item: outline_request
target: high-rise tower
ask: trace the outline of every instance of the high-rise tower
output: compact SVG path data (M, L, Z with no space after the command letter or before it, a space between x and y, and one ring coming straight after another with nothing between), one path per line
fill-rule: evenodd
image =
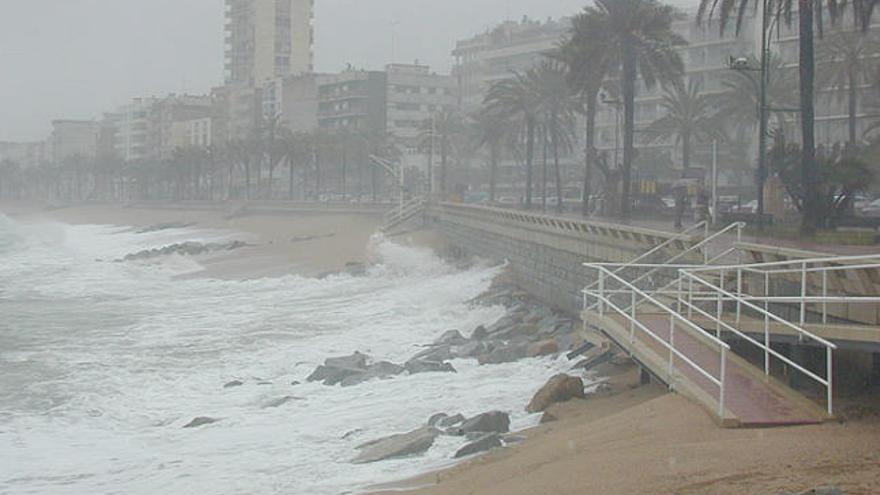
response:
M313 29L312 24L314 0L226 0L226 82L253 85L259 85L269 79L312 72L313 68Z

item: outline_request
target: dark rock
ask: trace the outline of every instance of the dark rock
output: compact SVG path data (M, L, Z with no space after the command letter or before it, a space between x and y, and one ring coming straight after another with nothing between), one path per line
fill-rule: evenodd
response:
M295 380L291 382L291 386L296 386L301 384L301 382Z
M208 417L196 417L182 428L195 428L214 423L220 421L219 419Z
M443 361L456 357L453 353L451 344L443 344L441 345L431 346L431 347L414 355L410 360Z
M357 277L366 275L367 271L367 265L363 263L359 262L348 262L345 266L344 272L351 276L355 276Z
M340 382L343 387L353 386L377 378L385 378L397 375L404 371L404 367L385 361L369 365L364 372L353 374L346 377Z
M569 352L566 356L567 360L572 360L577 357L585 353L595 347L594 343L589 342L585 342L585 343Z
M321 365L306 379L309 382L318 381L322 381L324 385L332 386L342 382L347 377L355 375L363 374L365 370L359 369L344 368L334 367L330 367Z
M558 419L555 415L548 411L545 411L542 415L542 416L539 423L544 424L557 421Z
M229 388L238 387L243 385L243 382L239 380L234 380L224 384L223 388Z
M543 340L529 345L527 349L527 355L530 357L537 357L551 355L556 353L560 350L555 340L549 339L547 340Z
M450 372L455 373L456 371L452 365L446 362L416 360L414 361L410 361L405 364L405 368L411 375L414 374L430 372Z
M463 422L467 419L461 414L457 414L453 416L448 416L439 420L436 426L443 428L447 428Z
M835 487L820 487L807 490L799 493L783 494L781 495L844 495L843 491Z
M192 256L211 252L222 251L227 251L241 248L247 246L246 242L238 241L232 241L224 243L210 243L188 242L170 245L159 248L145 250L127 255L119 261L131 261L142 260L171 255L175 254Z
M361 369L365 369L368 356L356 351L352 355L339 357L327 358L324 363L325 366L332 367L342 368Z
M585 394L582 380L577 377L573 377L563 374L558 374L550 379L535 395L527 406L526 411L530 413L535 413L543 411L552 404L569 400L573 398L583 398Z
M500 433L505 433L509 431L510 420L508 414L500 411L493 411L484 413L464 421L458 430L462 435L472 432L482 432L487 433L491 432Z
M355 429L345 433L341 438L342 439L348 439L362 432L362 430L360 429Z
M498 364L516 361L525 357L526 356L527 346L523 344L507 344L495 348L490 353L478 356L478 361L480 365L489 364Z
M497 433L489 433L491 434L486 434L466 445L457 451L454 456L455 458L459 458L479 453L488 451L492 449L502 447L501 439Z
M482 325L480 325L472 332L471 339L478 340L483 340L488 336L488 332L486 328Z
M438 426L438 423L448 417L449 416L445 413L436 413L429 418L426 425L434 427Z
M450 330L443 333L434 343L436 345L451 344L451 345L464 343L466 340L461 334L458 330Z
M526 437L517 435L508 434L506 435L502 435L501 438L502 441L505 446L520 443L525 441Z
M488 354L490 351L489 347L486 342L476 340L472 340L464 343L451 349L451 354L454 354L450 358L454 357L461 358L472 358L484 354Z
M276 408L281 406L291 401L306 400L300 397L288 396L284 396L270 401L263 405L262 408Z
M362 452L351 461L356 464L368 463L420 454L428 450L433 443L439 431L431 427L425 427L403 434L398 434L368 442L357 447L355 447Z

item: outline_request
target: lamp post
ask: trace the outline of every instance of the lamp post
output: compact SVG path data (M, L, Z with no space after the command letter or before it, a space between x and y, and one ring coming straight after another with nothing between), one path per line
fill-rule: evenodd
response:
M614 99L610 99L603 93L601 96L601 103L608 105L614 105L615 109L615 125L614 148L614 165L616 169L619 164L619 148L620 108L623 103L621 100Z

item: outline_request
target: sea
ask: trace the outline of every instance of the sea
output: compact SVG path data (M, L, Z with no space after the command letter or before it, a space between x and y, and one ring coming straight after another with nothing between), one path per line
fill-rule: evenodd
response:
M221 242L241 238L236 232L189 227L141 233L129 227L18 221L0 214L0 494L359 494L370 487L449 466L463 438L441 436L424 455L363 465L351 464L358 443L419 427L435 412L474 414L496 409L511 413L513 430L535 425L539 418L523 411L530 397L549 377L567 368L564 358L536 358L508 364L480 366L473 360L452 360L457 372L404 375L345 388L306 382L305 378L326 358L360 351L380 360L402 363L445 331L458 328L465 335L500 318L506 309L472 304L471 300L485 291L502 268L485 264L462 270L447 264L428 250L401 246L378 236L370 242L372 264L364 276L334 275L320 279L288 276L250 280L223 280L197 276L201 267L195 259L176 255L137 262L115 262L130 253L186 241ZM198 428L182 428L197 416L220 420ZM223 388L236 379L242 386Z

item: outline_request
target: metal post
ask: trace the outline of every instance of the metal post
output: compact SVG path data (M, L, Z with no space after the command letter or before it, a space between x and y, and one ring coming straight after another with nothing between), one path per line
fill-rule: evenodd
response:
M822 321L823 325L827 325L827 299L828 295L827 286L827 279L828 271L823 269L822 276L822 295L823 299L822 306Z
M631 344L634 343L635 337L635 332L636 310L636 292L633 287L631 294L630 322L630 340Z
M598 306L599 315L604 316L604 284L605 275L602 267L598 268L598 279L599 297L597 302Z
M828 383L827 388L827 400L828 414L833 416L833 374L832 351L831 347L827 347L826 350L827 376Z
M741 309L742 287L742 268L737 268L737 290L736 313L736 324L739 325L741 321Z
M800 314L800 326L803 327L805 323L806 309L807 283L807 264L802 262L801 290L801 292L800 299L801 297Z
M673 350L675 345L674 342L675 318L673 314L670 314L670 327L669 340L670 348L669 352L668 369L668 382L671 389L672 387L672 378L674 362L674 355Z
M688 301L688 319L692 319L693 313L693 278L689 277Z
M682 313L682 308L683 280L681 270L679 269L677 297L677 313L680 314Z
M718 197L717 193L718 179L717 160L718 156L717 139L712 141L712 213L711 218L714 225L718 225L718 214L717 210L718 206Z
M726 348L722 346L721 351L720 376L719 405L719 417L723 419L724 415L724 406L725 402L724 398L725 394L726 370Z
M718 290L717 294L716 313L716 337L720 338L721 334L721 325L723 313L723 307L722 292ZM724 286L725 270L721 268L720 275L721 277L720 282L720 286L722 290Z
M769 276L769 272L765 272L764 287L765 298L764 303L764 310L765 314L764 319L765 349L765 374L769 376L770 368L769 352L770 342L770 337L769 326L770 322L769 313L769 303L768 299L770 294Z

